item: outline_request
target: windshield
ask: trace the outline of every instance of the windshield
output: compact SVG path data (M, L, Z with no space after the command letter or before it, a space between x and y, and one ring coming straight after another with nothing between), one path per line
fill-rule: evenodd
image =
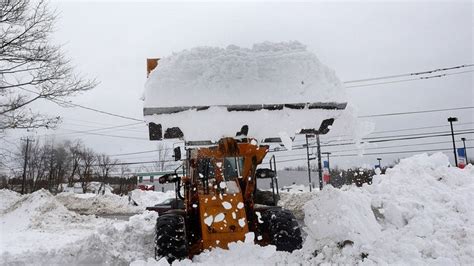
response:
M215 173L214 166L210 158L204 158L198 161L198 172L199 178L204 179L211 179L215 178Z
M225 157L224 160L224 176L225 180L231 180L237 177L241 176L241 173L243 169L244 159L243 157Z
M159 204L157 205L170 205L174 199L175 198L169 198L165 200L161 203Z

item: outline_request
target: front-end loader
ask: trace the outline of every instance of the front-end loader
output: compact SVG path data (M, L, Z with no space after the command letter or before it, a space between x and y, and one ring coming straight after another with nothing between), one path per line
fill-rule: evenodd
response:
M254 232L255 243L262 245L274 244L278 250L291 252L302 247L301 230L293 214L289 211L277 206L275 194L266 206L257 202L258 197L257 183L260 178L275 178L275 171L267 168L259 168L264 158L269 151L269 146L261 144L249 135L249 126L259 132L259 138L277 139L283 143L291 142L290 137L282 133L290 131L306 134L318 134L322 132L311 128L320 119L325 127L332 124L340 111L346 108L347 102L294 102L284 103L285 94L283 100L277 103L221 104L217 102L209 105L200 105L184 106L176 102L145 106L143 111L148 123L150 140L179 139L184 142L185 155L182 160L180 147L175 148L175 160L181 160L180 174L170 174L160 177L160 183L176 183L176 196L184 202L184 208L171 209L161 213L156 222L155 253L156 257L166 257L169 262L193 256L204 250L216 247L227 248L229 243L245 240L247 233ZM149 59L147 63L148 73L158 66L158 59ZM221 139L215 143L209 139ZM207 95L212 103L212 95Z
M255 139L247 138L222 138L216 145L205 147L186 149L187 153L184 162L184 176L180 178L176 175L168 175L161 178L159 182L177 182L177 194L184 202L184 209L176 209L166 212L158 218L156 226L155 253L157 257L166 257L169 261L185 258L197 254L206 249L217 247L226 248L230 242L243 241L247 232L253 232L255 236L255 243L263 245L271 244L276 246L277 250L291 251L301 248L302 244L301 231L295 218L291 212L276 206L269 206L256 204L254 198L258 178L270 178L275 173L270 169L256 169L268 152L268 145L259 145Z

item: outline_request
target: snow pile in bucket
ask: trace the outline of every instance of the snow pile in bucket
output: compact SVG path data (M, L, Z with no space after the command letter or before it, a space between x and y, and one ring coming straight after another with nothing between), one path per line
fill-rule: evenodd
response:
M307 50L305 46L298 42L288 42L276 43L264 42L247 49L230 44L227 48L199 47L183 51L161 59L156 68L150 75L145 86L144 101L144 112L146 121L161 124L164 130L173 127L180 127L186 140L211 140L216 141L223 137L234 137L244 124L249 126L249 136L259 139L270 137L280 137L288 139L304 128L319 128L321 121L328 118L338 118L343 112L339 110L311 109L296 109L284 108L280 110L236 111L229 112L223 105L246 105L312 103L346 103L345 89L333 71L319 61L315 54ZM167 107L182 107L211 106L210 108L198 111L194 109L170 114L158 114L152 109ZM355 120L353 114L341 115L347 120ZM355 128L354 122L343 122Z
M130 192L130 197L131 199L136 205L144 207L154 206L155 205L161 203L166 200L170 198L175 198L175 192L173 191L160 192L158 191L148 191L137 189L134 190Z
M157 67L150 75L145 87L145 107L196 106L242 104L328 102L345 102L345 93L341 83L333 71L321 63L314 53L307 50L305 45L298 42L285 42L277 43L266 42L253 45L250 49L231 45L226 48L208 47L198 47L183 51L161 59Z
M131 204L128 196L121 196L114 194L109 193L103 194L92 194L94 193L77 194L69 192L63 192L56 196L57 200L61 202L67 209L72 210L78 212L82 214L105 214L128 213L137 213L143 209Z

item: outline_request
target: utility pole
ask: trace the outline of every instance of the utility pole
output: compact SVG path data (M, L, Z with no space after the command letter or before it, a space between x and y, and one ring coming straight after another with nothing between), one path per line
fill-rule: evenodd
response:
M310 193L312 190L312 182L311 173L309 151L308 134L305 134L306 142L307 159L308 174L309 182L309 187ZM319 148L319 145L318 146Z
M26 171L28 158L29 142L30 141L28 137L27 136L26 141L25 153L24 160L23 175L21 195L25 193L26 181Z
M319 183L319 186L320 192L323 188L323 184L322 169L321 156L321 152L320 143L319 134L316 134L317 146L318 164Z
M457 117L450 117L447 119L450 124L451 130L452 139L453 145L453 150L454 154L455 162L456 167L458 167L458 163L456 150L454 134L453 125L453 124L451 123L459 121Z
M461 138L462 142L463 142L464 152L466 163L466 165L469 163L467 155L467 151L465 143L466 139L467 138L462 137L464 138Z

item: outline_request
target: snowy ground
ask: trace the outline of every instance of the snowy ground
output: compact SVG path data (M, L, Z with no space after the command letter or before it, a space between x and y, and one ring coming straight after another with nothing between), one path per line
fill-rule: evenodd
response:
M233 243L228 250L217 249L205 252L189 260L174 263L178 265L199 264L250 264L254 265L339 263L348 264L436 264L441 265L474 264L474 207L471 202L474 197L474 167L469 166L462 170L448 166L448 158L441 153L432 155L419 155L405 159L384 175L376 175L371 186L357 187L353 186L336 189L328 186L320 192L282 193L281 205L294 211L298 218L304 220L304 229L307 235L302 249L291 253L276 251L274 246L261 247L253 244L251 234L245 243ZM140 206L129 205L129 198L112 195L97 195L64 193L54 196L45 190L23 196L7 190L0 190L0 264L89 264L152 265L167 264L166 260L154 261L153 256L153 232L157 213L144 211L143 205L162 200L174 195L158 192L133 191L131 198ZM137 213L125 221L101 218L94 215L80 215L77 211L90 214L115 213Z

